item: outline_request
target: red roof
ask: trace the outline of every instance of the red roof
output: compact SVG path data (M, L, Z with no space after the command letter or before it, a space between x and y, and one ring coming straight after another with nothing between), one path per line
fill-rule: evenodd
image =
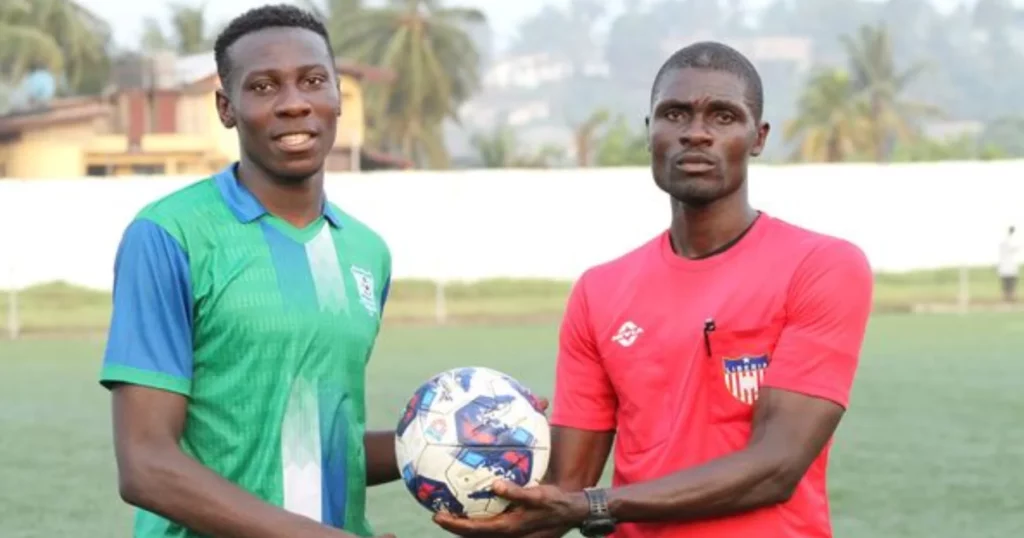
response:
M29 128L80 122L111 114L111 106L101 97L75 97L63 99L56 99L48 103L44 108L12 113L0 117L0 135L18 133Z

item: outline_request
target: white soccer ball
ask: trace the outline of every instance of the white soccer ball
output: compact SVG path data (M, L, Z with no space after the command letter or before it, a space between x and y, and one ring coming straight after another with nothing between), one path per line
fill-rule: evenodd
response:
M526 487L538 484L547 470L550 450L550 430L546 416L535 409L536 399L521 383L501 372L481 367L466 367L450 370L436 375L418 388L408 403L396 430L396 457L404 482L418 503L433 512L445 512L470 518L488 518L502 513L510 504L492 493L491 486L497 478Z

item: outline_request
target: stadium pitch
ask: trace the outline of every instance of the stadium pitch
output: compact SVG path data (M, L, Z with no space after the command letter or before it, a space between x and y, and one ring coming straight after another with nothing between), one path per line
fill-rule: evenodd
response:
M842 538L977 538L1017 536L1024 527L1024 499L1019 492L1024 480L1023 378L1024 314L989 314L966 315L878 315L873 317L851 408L836 438L830 480L835 536ZM29 339L0 343L0 536L7 538L68 537L118 538L130 535L131 511L118 499L111 443L108 394L95 382L103 345L98 340ZM368 391L371 427L393 427L406 400L418 384L436 372L458 365L484 365L508 372L543 394L551 394L557 326L551 323L538 325L470 326L445 327L386 325L371 367ZM370 514L376 529L405 537L445 536L398 483L370 491Z

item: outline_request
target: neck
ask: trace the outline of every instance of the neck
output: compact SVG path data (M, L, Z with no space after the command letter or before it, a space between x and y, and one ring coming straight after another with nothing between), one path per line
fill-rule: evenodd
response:
M283 180L273 177L264 169L251 161L244 159L239 163L237 174L239 181L255 196L268 212L298 227L303 227L319 218L322 213L325 196L323 190L324 172L320 170L311 176L300 180Z
M676 199L672 198L672 222L670 226L670 234L673 250L679 255L686 258L700 258L711 254L724 247L745 232L757 216L757 212L749 204L746 198L739 191L732 195L705 205L698 206L690 205Z

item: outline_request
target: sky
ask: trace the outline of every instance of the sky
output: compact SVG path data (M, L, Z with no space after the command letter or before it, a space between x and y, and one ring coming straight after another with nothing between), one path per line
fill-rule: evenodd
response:
M96 13L111 23L115 33L115 41L125 46L136 46L141 38L140 21L145 17L154 16L165 22L168 17L167 0L77 0L80 4ZM523 19L537 12L546 4L567 5L570 0L454 0L453 3L461 6L478 8L485 13L494 31L498 48L502 47L514 37L517 26ZM278 3L274 0L208 0L207 7L210 19L218 23L225 22L248 9L270 3ZM617 13L621 8L622 0L609 0L612 13ZM179 0L187 3L191 1L197 5L203 0Z
M135 47L139 44L141 20L146 16L156 17L162 21L168 19L167 0L77 0L80 4L101 16L111 23L115 33L115 41L126 47ZM495 45L499 51L514 39L518 25L522 20L537 12L546 4L566 6L570 0L452 0L459 5L478 8L486 14L495 34ZM220 24L250 8L273 2L273 0L207 0L208 12L212 22ZM620 12L626 0L608 0L609 15L613 16ZM943 9L955 6L961 0L930 0ZM756 8L765 4L769 0L747 0L748 7ZM201 0L178 0L198 4Z

